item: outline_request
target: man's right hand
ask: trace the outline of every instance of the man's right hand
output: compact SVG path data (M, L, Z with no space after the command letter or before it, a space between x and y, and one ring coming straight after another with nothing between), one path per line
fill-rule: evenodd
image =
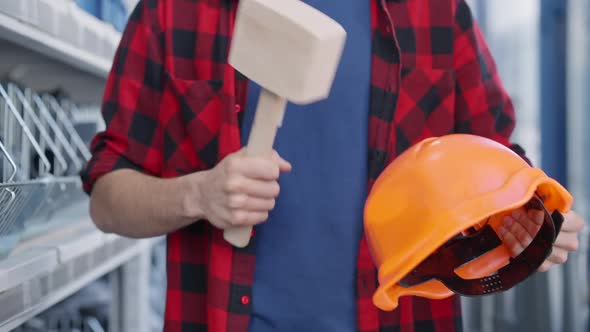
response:
M291 165L280 157L275 151L269 159L247 157L244 149L226 157L212 169L173 178L159 178L129 169L117 170L106 174L97 180L91 195L90 212L92 219L98 228L105 232L136 238L143 238L164 235L189 225L198 220L206 219L215 227L223 229L235 226L255 225L267 220L269 211L273 209L279 190L278 179L280 172L290 171Z
M287 172L291 171L291 165L279 156L275 150L270 158L258 158L246 156L245 150L243 149L224 158L220 163L210 170L204 172L202 180L197 182L199 194L194 197L200 201L194 206L199 206L201 214L214 226L220 229L224 229L239 226L252 226L266 221L270 210L274 208L276 198L280 191L278 179L281 172ZM189 198L187 209L191 209L192 203Z

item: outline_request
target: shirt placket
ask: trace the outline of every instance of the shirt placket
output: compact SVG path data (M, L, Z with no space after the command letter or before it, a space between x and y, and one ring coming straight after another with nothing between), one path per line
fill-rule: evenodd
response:
M357 330L361 332L369 332L378 331L381 325L379 320L380 315L378 310L372 303L372 295L375 291L377 287L377 272L374 267L365 236L363 236L360 245L358 260L357 289L360 300L357 301L358 309ZM392 63L387 66L388 75L385 88L388 93L397 93L401 79L401 57L399 44L395 32L393 19L389 11L385 0L372 0L371 5L374 9L372 16L372 26L378 30L391 35L393 41L397 59L399 59L398 63ZM390 125L391 130L394 130L392 123ZM374 38L373 41L380 40Z
M395 50L397 53L397 58L399 59L399 63L395 66L390 66L389 70L391 74L387 76L391 79L388 84L388 92L397 93L397 91L401 82L401 72L402 62L401 51L395 30L394 21L387 5L386 0L380 0L380 6L383 13L384 19L379 21L384 25L385 31L390 34L392 38L395 45Z

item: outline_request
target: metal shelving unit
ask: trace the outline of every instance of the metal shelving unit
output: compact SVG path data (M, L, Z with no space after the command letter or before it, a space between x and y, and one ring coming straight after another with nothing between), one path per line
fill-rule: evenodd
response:
M66 91L75 102L100 104L106 78L111 68L112 59L122 34L112 27L99 21L80 9L70 0L27 0L20 3L8 1L0 2L0 77L14 81L37 91L47 91L58 89ZM17 6L25 6L19 10Z
M78 124L86 128L95 121L98 130L103 129L95 106L100 104L106 79L111 68L113 51L121 34L84 15L70 0L31 0L16 2L0 0L0 115L0 332L10 331L72 296L98 279L107 276L111 286L111 309L108 331L149 331L149 299L150 257L153 246L162 242L163 238L139 240L103 233L94 226L88 214L88 199L82 191L77 172L90 156L85 143L74 127ZM55 91L67 96L67 101L52 95ZM79 110L78 105L91 106ZM27 155L37 159L28 160Z
M88 219L80 219L79 222L70 224L66 229L59 229L40 238L24 242L6 259L0 262L0 327L0 331L10 331L50 307L78 291L86 285L104 275L115 272L117 278L121 278L121 272L139 264L144 276L149 269L149 261L145 262L145 255L161 238L142 240L134 240L105 234L97 230ZM138 299L137 295L129 294L132 290L136 294L146 291L121 287L113 290L112 312L120 313L118 319L113 319L109 331L126 331L125 327L143 331L147 330L137 318L145 315L144 306L140 305L123 307L124 303L131 304ZM146 281L142 280L141 275L135 274L132 278L134 282L144 285Z
M11 83L1 83L0 91L0 331L10 331L75 293L101 276L110 275L112 280L112 316L109 321L109 331L146 330L148 322L139 318L149 314L148 296L150 264L149 257L151 246L162 239L135 240L113 235L106 235L95 228L88 214L88 200L82 191L77 172L90 157L88 149L75 127L76 119L72 114L79 111L74 104L47 94L40 95Z
M111 59L82 50L50 34L13 17L0 12L0 38L7 40L35 52L40 56L45 57L61 62L66 65L71 66L88 74L102 78L106 78L111 66Z

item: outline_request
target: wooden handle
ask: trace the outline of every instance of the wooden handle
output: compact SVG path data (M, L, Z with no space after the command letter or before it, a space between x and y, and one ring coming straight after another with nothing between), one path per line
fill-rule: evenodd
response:
M246 149L246 154L249 156L263 157L272 153L277 130L281 126L286 106L286 102L285 98L279 96L265 89L262 89L257 106L252 127ZM251 236L252 226L238 227L224 230L224 239L233 245L242 248L248 245Z

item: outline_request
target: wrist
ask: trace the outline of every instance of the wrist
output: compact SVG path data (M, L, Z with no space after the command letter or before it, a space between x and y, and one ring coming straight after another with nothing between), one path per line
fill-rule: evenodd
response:
M181 196L179 201L181 202L180 213L182 218L186 219L192 222L203 219L206 219L205 213L203 207L203 189L206 176L205 171L199 172L177 178L177 186Z

